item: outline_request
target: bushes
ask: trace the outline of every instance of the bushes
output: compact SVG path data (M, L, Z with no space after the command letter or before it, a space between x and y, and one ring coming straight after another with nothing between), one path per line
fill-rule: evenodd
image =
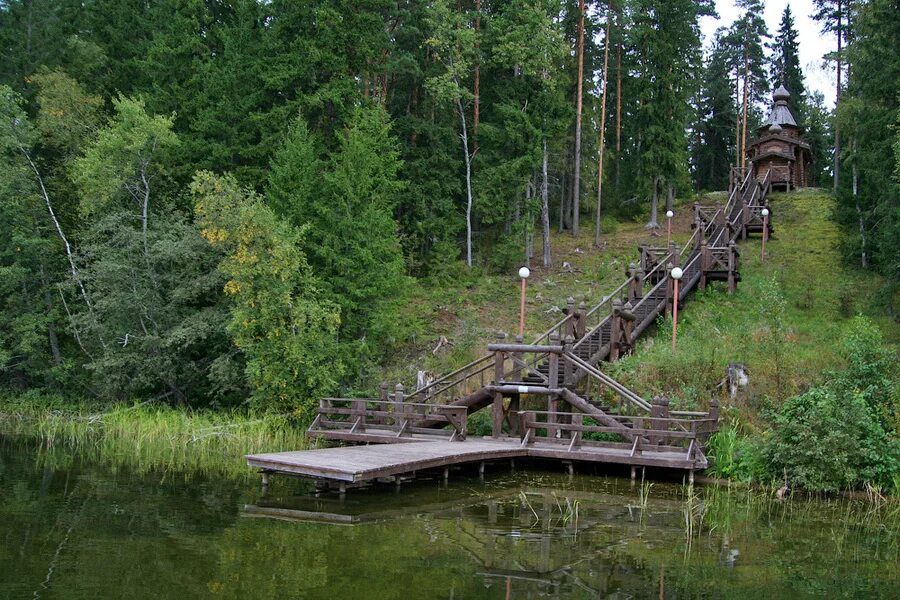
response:
M784 471L792 484L806 489L828 491L859 487L865 483L886 486L894 485L900 465L900 443L897 438L896 377L890 351L883 347L878 330L865 317L857 317L852 321L847 333L842 355L847 362L847 369L830 375L828 382L789 399L770 414L772 431L762 438L762 456L768 476L776 480Z

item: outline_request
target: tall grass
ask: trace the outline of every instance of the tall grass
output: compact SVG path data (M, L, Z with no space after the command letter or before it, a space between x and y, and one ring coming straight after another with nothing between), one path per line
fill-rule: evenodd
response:
M239 412L197 411L150 404L114 407L103 412L91 411L84 407L77 410L63 410L50 403L0 403L0 430L6 433L34 437L39 441L42 459L49 461L65 461L74 454L109 465L126 467L140 473L161 472L186 476L201 474L240 477L251 473L243 458L244 454L303 449L309 446L301 426L285 415L257 415Z

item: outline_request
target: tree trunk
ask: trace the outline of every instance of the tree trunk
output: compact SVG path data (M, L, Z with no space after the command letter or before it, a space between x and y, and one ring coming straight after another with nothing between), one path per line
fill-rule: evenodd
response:
M475 54L474 79L473 92L474 98L473 121L473 139L474 145L477 149L477 142L478 128L480 117L480 58L479 54L480 48L480 22L481 0L475 0L476 17L475 22Z
M863 269L867 269L869 265L867 251L867 245L864 215L859 204L858 193L858 177L857 166L854 161L852 168L852 187L855 206L858 218L858 225L860 237L861 265Z
M462 99L458 97L456 101L461 124L461 138L464 156L466 175L466 184L467 200L465 216L466 218L466 263L469 268L473 265L472 254L472 213L473 199L471 169L471 156L469 150L469 145L466 121Z
M541 189L541 210L542 232L543 254L543 266L548 267L552 265L552 261L550 241L549 193L548 176L548 166L549 156L546 136L544 137L543 144L542 176Z
M749 59L747 53L746 45L745 44L744 55L743 95L742 110L742 124L741 133L740 156L740 165L742 169L746 166L746 148L747 126L748 96Z
M574 172L573 187L572 218L572 234L577 235L579 231L580 191L581 157L581 139L582 125L583 83L584 35L585 0L579 0L579 11L577 57L576 115Z
M653 231L655 236L655 230L659 227L657 218L658 212L658 191L660 176L654 176L652 184L651 214L650 219L645 228Z
M616 176L615 186L617 191L619 190L621 155L621 142L622 120L622 96L621 91L622 87L621 68L621 42L617 41L616 74L617 83L616 88Z
M564 230L564 218L567 202L568 167L564 167L562 174L562 179L560 189L561 192L560 197L560 203L558 217L558 233L562 233Z
M670 181L667 185L666 211L673 210L674 198L674 186Z
M837 58L835 115L837 115L841 93L842 71L842 60L841 56L842 48L842 27L843 23L842 2L839 0L837 6L838 17L837 30ZM839 183L840 155L841 148L840 137L840 120L835 117L835 137L833 163L833 191L837 194Z
M606 30L604 44L604 57L602 81L603 91L602 89L601 112L598 167L597 202L595 220L595 224L594 247L600 247L601 225L602 191L604 164L605 134L605 130L608 78L609 37L610 33L610 26L612 14L611 8L611 0L608 5Z

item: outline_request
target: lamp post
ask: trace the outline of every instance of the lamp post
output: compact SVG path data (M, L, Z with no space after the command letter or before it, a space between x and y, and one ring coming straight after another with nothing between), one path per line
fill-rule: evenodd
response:
M519 332L519 336L524 336L525 303L526 283L527 278L530 276L530 269L526 266L524 266L519 269L518 274L521 280L520 309Z
M670 209L666 211L665 215L667 218L667 243L666 247L668 248L671 242L671 221L675 213Z
M763 219L763 225L761 253L761 263L764 263L765 259L765 247L768 236L768 220L769 212L768 208L763 208L761 212Z
M678 267L673 267L670 272L670 276L672 277L674 286L673 301L673 317L672 340L672 352L674 353L676 349L676 342L677 322L678 310L679 288L679 283L683 275L682 269Z

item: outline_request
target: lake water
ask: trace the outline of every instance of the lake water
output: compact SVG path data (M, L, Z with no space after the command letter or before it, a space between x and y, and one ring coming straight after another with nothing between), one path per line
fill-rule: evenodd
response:
M681 484L656 482L648 490L624 477L563 474L548 468L511 473L508 464L489 468L483 483L474 472L455 473L447 487L439 479L348 492L344 499L330 493L316 498L310 485L298 480L277 478L264 496L257 477L226 479L180 473L135 474L124 468L95 463L59 448L49 455L28 440L0 440L0 598L457 598L898 598L899 584L897 506L874 510L867 503L799 498L782 503L746 491L696 487L692 494Z

